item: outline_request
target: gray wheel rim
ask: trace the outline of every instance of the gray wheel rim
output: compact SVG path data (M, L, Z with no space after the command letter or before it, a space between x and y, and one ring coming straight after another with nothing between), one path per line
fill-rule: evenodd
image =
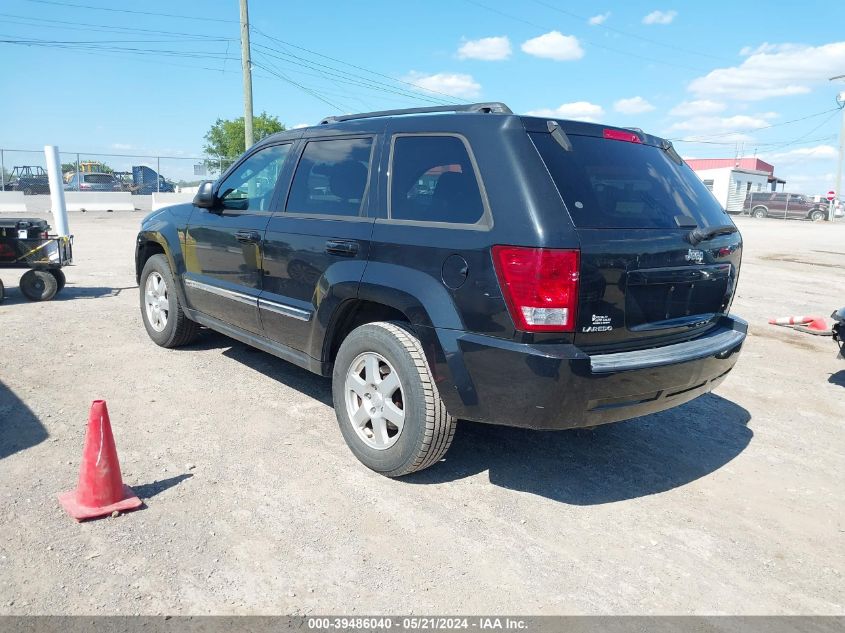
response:
M374 352L365 352L355 358L348 369L345 384L345 402L349 421L358 436L368 447L378 450L388 449L398 441L404 426L405 416L404 391L399 376L391 364L382 356Z
M148 323L157 332L163 331L167 324L169 309L169 304L166 284L162 276L158 272L154 271L148 275L145 285L145 309Z

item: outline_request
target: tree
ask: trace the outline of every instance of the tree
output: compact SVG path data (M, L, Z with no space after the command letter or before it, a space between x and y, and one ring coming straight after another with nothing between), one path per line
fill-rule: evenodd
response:
M230 120L217 119L206 134L205 139L204 151L208 156L233 159L245 151L244 124L244 117ZM272 134L286 129L277 117L263 113L253 118L253 125L254 141L256 142ZM216 161L208 161L210 166L216 165Z

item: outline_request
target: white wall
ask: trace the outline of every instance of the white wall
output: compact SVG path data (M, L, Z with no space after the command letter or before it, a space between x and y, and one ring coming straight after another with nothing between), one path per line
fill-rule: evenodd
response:
M712 192L723 208L727 206L727 202L730 182L730 175L733 170L729 168L712 169L700 170L695 172L702 181L707 180L713 180Z
M20 213L26 213L27 211L26 199L25 194L21 191L0 191L0 211Z
M719 168L713 169L699 170L695 172L701 180L713 180L712 192L723 208L739 212L746 197L747 183L752 182L751 191L755 193L759 191L769 191L768 175L750 173L729 168ZM740 182L740 190L737 194L735 182Z

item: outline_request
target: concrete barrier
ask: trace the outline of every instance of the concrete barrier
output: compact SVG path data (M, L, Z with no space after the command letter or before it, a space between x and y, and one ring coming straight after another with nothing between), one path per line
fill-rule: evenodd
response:
M155 211L164 207L179 204L189 203L193 201L195 193L182 191L181 193L164 193L156 192L152 193L152 210Z
M135 211L135 205L129 192L74 192L70 191L65 193L67 209L71 211Z
M23 192L13 191L0 191L0 212L27 213L27 208L25 196Z

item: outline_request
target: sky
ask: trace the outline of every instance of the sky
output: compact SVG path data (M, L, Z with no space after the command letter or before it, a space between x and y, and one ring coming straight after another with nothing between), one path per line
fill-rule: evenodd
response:
M548 0L430 0L426 3L377 0L357 3L250 0L254 111L273 114L289 127L315 123L329 114L474 101L504 101L513 111L637 127L672 140L684 158L756 156L771 163L790 191L817 195L833 188L841 114L835 100L845 81L829 82L828 77L845 74L845 3L826 0L796 2L666 2L659 0L612 2ZM39 154L20 154L6 150L39 150L46 144L58 145L64 157L81 151L83 158L109 154L164 155L161 170L166 177L185 178L203 147L203 136L216 119L243 116L238 0L147 0L142 3L116 3L103 0L4 0L0 5L0 57L3 68L0 133L5 165L39 162ZM107 162L118 168L154 161L111 156Z

